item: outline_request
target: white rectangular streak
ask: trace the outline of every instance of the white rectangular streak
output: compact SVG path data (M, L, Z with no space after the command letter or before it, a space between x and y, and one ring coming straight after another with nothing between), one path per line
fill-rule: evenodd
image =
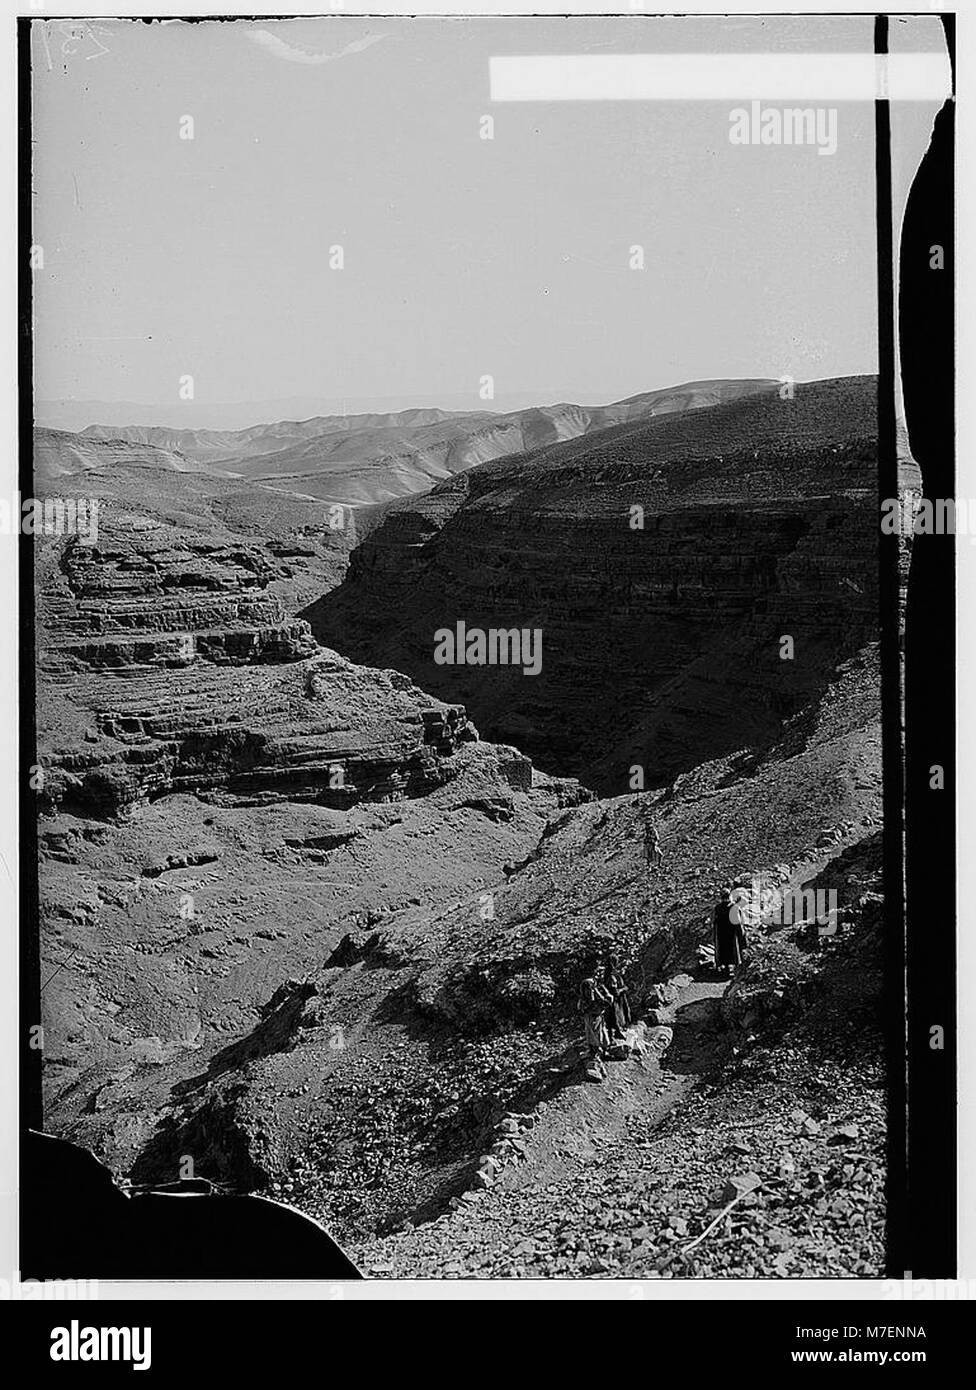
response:
M630 100L653 101L735 101L757 99L769 101L864 102L883 98L904 101L944 101L950 94L950 67L945 53L922 52L881 55L870 53L818 53L654 54L498 56L489 58L491 99L496 102Z

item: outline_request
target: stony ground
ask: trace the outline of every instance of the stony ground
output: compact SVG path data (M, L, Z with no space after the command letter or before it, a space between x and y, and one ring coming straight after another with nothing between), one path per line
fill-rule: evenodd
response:
M297 851L295 809L213 807L169 797L122 825L72 840L71 883L114 881L110 895L93 891L93 915L62 938L88 942L49 987L69 1028L54 1027L51 1057L71 1066L50 1072L56 1125L137 1182L172 1179L187 1154L205 1176L284 1199L321 1220L375 1273L655 1274L752 1272L788 1276L880 1272L883 1242L881 1041L877 1028L877 853L879 792L869 662L854 664L760 766L717 763L656 794L553 809L549 792L514 794L495 807L477 769L491 751L471 744L471 769L432 794L393 806L333 813L310 807ZM695 965L713 895L730 876L768 871L785 883L835 886L850 924L840 939L819 943L806 927L758 932L752 959L730 988ZM610 943L623 961L641 1022L636 1055L610 1064L606 1082L587 1082L580 1062L576 988L592 952ZM144 876L168 844L195 845L204 818L219 858ZM649 877L643 862L639 815L645 801L657 805L665 862ZM755 1183L695 1248L672 1260L719 1215L734 1179ZM657 987L678 976L680 996L653 1014ZM190 890L199 920L180 923L175 903ZM357 909L335 916L335 887L343 884ZM113 1062L113 1034L125 1041L126 1065ZM169 905L171 929L161 936L155 914ZM180 831L167 819L179 802Z
M884 1272L884 1161L885 1107L877 1014L881 981L877 962L878 904L873 894L839 940L815 945L807 928L761 939L733 991L774 1006L758 1037L735 1023L740 1009L713 972L679 977L672 1038L662 1052L652 1043L641 1055L609 1064L607 1081L595 1085L574 1068L557 1096L509 1122L517 1149L489 1188L473 1187L452 1210L430 1222L352 1250L364 1271L378 1277L812 1277L879 1276ZM782 991L782 970L792 957L810 993Z

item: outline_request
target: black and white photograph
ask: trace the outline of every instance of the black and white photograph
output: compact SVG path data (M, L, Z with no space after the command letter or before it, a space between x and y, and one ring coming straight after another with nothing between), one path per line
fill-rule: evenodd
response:
M957 1279L955 953L954 555L976 532L954 482L954 15L938 12L663 15L633 5L618 14L372 14L59 17L25 9L20 36L20 474L2 503L20 560L20 1270L36 1282L330 1280L341 1299L361 1286L495 1282L544 1296L566 1281L651 1300L663 1284L773 1289L839 1280L923 1298L912 1282ZM99 1359L98 1336L60 1311L51 1360ZM924 1341L860 1341L848 1326L848 1360L924 1360ZM874 1322L919 1324L893 1305Z

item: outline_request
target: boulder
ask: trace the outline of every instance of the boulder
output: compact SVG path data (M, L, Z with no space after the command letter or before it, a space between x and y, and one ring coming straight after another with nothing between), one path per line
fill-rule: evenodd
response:
M661 1008L653 1008L648 1011L646 1017L647 1023L655 1027L670 1027L675 1022L675 1016L673 1010Z
M860 1137L860 1131L857 1124L848 1124L837 1128L827 1139L828 1145L846 1145L857 1141Z
M638 1022L627 1029L626 1038L632 1055L640 1056L646 1052L651 1041L650 1031L646 1022Z
M665 1009L674 1003L678 996L678 990L672 982L659 982L652 985L648 991L646 1001L649 1007L657 1009Z
M762 1179L757 1173L750 1171L734 1175L728 1180L723 1191L723 1201L727 1203L742 1197L762 1187Z

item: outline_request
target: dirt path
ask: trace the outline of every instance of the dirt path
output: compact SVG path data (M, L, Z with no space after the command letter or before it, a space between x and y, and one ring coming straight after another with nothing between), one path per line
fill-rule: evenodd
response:
M713 1061L718 1043L715 1026L722 997L729 981L702 979L692 981L682 988L674 1007L673 1041L662 1051L650 1046L643 1055L606 1063L606 1079L599 1083L578 1079L542 1108L535 1126L526 1137L525 1162L500 1176L498 1188L518 1189L570 1176L574 1165L608 1153L628 1137L628 1127L637 1118L645 1128L658 1127Z
M719 1056L723 1044L717 1024L721 999L728 987L727 980L686 977L673 1008L672 1040L662 1051L654 1046L625 1060L606 1063L607 1076L601 1083L583 1079L582 1066L560 1092L535 1108L534 1123L519 1136L520 1161L503 1169L489 1190L468 1192L457 1210L413 1231L371 1243L356 1255L366 1274L406 1273L405 1264L450 1276L474 1273L565 1273L564 1230L585 1241L588 1232L599 1236L609 1219L603 1188L612 1183L624 1184L630 1208L652 1198L658 1179L642 1180L649 1160L657 1161L670 1128L669 1118ZM602 1273L597 1257L591 1273ZM645 1031L639 1023L631 1032Z

